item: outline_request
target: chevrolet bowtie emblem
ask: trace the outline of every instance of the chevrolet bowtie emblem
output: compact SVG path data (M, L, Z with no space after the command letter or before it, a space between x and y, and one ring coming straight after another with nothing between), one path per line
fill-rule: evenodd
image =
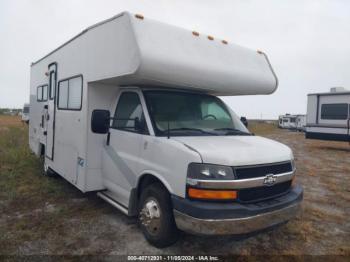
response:
M267 174L269 175L266 175L264 179L263 184L267 186L271 186L275 184L277 176L276 178L276 176L272 174Z

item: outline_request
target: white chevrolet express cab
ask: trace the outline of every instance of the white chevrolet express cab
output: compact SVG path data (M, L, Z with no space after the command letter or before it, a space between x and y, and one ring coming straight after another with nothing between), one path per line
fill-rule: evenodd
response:
M29 143L34 153L43 159L44 174L58 174L83 192L95 191L103 199L127 215L139 217L141 229L149 242L158 247L164 247L176 242L179 230L202 235L242 234L257 231L283 223L294 217L300 208L303 192L301 187L293 183L296 169L292 152L288 147L278 142L254 135L245 127L237 116L218 96L270 94L277 89L277 78L265 53L247 49L227 41L161 23L125 12L92 26L31 65Z

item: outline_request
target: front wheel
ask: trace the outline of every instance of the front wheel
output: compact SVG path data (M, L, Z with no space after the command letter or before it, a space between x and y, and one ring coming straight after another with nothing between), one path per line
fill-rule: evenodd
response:
M171 245L177 241L179 233L175 223L169 192L160 184L156 183L148 186L142 191L140 199L139 212L139 220L141 229L147 241L156 247L163 248Z

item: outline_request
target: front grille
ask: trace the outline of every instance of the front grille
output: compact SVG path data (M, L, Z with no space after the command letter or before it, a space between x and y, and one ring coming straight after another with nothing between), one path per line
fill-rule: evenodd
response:
M238 197L239 201L246 202L253 202L264 200L278 196L288 192L291 186L292 181L291 180L286 182L281 183L271 186L256 187L254 188L241 189L238 193Z
M263 177L269 174L278 174L290 172L292 171L292 166L291 162L287 162L283 163L279 163L264 165L249 166L243 167L245 166L239 167L233 167L236 179L245 179L259 177Z

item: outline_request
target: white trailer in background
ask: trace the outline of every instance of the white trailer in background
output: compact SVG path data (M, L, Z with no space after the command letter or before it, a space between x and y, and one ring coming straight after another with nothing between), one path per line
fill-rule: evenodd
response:
M30 108L30 104L26 103L25 103L22 110L21 117L22 122L29 123L29 116Z
M296 115L296 130L299 131L304 132L306 129L306 115L298 114L300 115Z
M32 150L39 156L43 156L45 173L57 173L83 192L98 191L99 196L129 216L139 216L142 230L147 240L155 246L162 247L175 242L178 228L188 232L206 234L237 234L250 232L275 225L288 220L294 216L299 209L302 198L302 187L292 184L295 169L292 151L288 147L277 142L253 135L247 130L235 113L216 96L271 94L277 89L277 78L265 54L260 51L250 50L226 41L158 22L125 12L88 28L31 66L29 143ZM265 204L251 204L268 200Z
M284 115L279 116L278 126L281 128L286 129L296 129L296 115L286 114Z
M305 131L306 121L306 115L298 114L294 115L290 114L285 114L287 115L283 115L279 116L278 124L279 128L286 129L288 129L300 131Z
M326 93L317 93L308 95L307 115L306 138L313 139L341 141L350 141L350 92L343 88L331 88L330 92Z

